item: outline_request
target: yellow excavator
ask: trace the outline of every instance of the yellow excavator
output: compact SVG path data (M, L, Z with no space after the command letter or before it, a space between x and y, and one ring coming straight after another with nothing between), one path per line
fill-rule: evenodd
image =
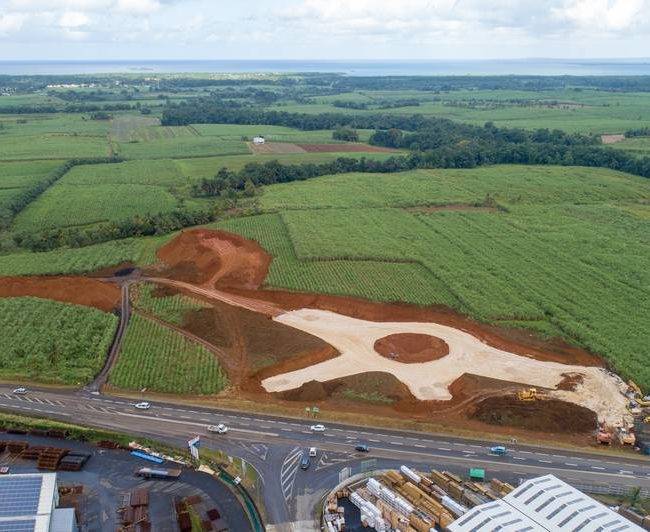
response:
M528 388L530 389L520 390L517 393L517 398L521 401L535 401L538 397L536 388Z

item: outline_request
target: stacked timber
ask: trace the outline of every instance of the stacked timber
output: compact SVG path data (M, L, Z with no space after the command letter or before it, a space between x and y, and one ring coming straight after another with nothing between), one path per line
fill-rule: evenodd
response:
M50 447L42 450L39 454L37 462L37 467L40 469L45 469L53 471L57 469L61 460L68 453L67 449L54 448Z
M508 483L503 482L497 479L493 478L490 483L492 490L501 497L505 496L514 490L514 487Z

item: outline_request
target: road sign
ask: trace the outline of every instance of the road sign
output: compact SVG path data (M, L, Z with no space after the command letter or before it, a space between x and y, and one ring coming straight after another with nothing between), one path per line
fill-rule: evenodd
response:
M340 470L339 475L339 483L341 483L348 479L351 475L351 467L347 466Z
M200 436L197 435L197 436L187 441L188 445L191 454L194 459L198 460L199 458Z

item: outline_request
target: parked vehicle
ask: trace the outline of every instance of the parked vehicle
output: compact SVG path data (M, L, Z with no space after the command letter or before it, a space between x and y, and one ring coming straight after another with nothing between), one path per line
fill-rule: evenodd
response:
M311 462L309 456L305 455L303 455L300 461L300 469L305 470L309 469Z
M315 424L317 425L313 425L309 428L314 432L324 432L325 430L325 426L321 424Z
M19 395L23 395L27 394L27 389L23 387L19 387L13 390L13 394Z
M470 480L474 481L478 481L482 482L485 481L485 470L481 468L471 468L469 471L469 476Z
M507 454L507 450L505 446L494 446L490 448L490 454L498 456L504 456Z
M146 468L141 468L135 471L136 476L148 479L154 478L157 479L174 479L178 478L181 474L181 469L157 469L145 467Z
M355 448L356 451L366 453L370 451L370 450L368 446L364 444L358 444L360 445L356 445Z
M134 404L135 409L146 410L150 409L151 406L149 402L141 402Z
M317 450L315 447L311 447L309 450L309 457L313 457L312 458L317 456Z
M220 424L216 425L211 425L207 426L207 431L211 433L222 434L226 434L229 430L227 426L223 424Z

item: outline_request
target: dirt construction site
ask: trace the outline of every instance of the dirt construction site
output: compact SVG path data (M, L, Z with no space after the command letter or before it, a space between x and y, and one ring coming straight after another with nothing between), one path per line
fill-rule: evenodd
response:
M473 321L446 308L424 308L403 304L388 304L344 297L273 290L263 286L273 257L256 243L223 231L196 229L184 231L158 251L159 264L141 273L141 281L156 284L156 298L180 293L200 299L207 305L186 312L179 329L209 344L227 372L232 386L211 400L242 400L304 411L304 407L318 405L322 411L361 413L387 418L399 417L482 432L497 424L500 432L512 435L526 434L539 438L557 437L580 443L590 442L599 421L613 426L630 423L624 382L605 368L601 358L557 340L541 340L524 331L497 328ZM0 296L33 295L106 309L119 304L119 289L113 284L85 277L14 278Z

